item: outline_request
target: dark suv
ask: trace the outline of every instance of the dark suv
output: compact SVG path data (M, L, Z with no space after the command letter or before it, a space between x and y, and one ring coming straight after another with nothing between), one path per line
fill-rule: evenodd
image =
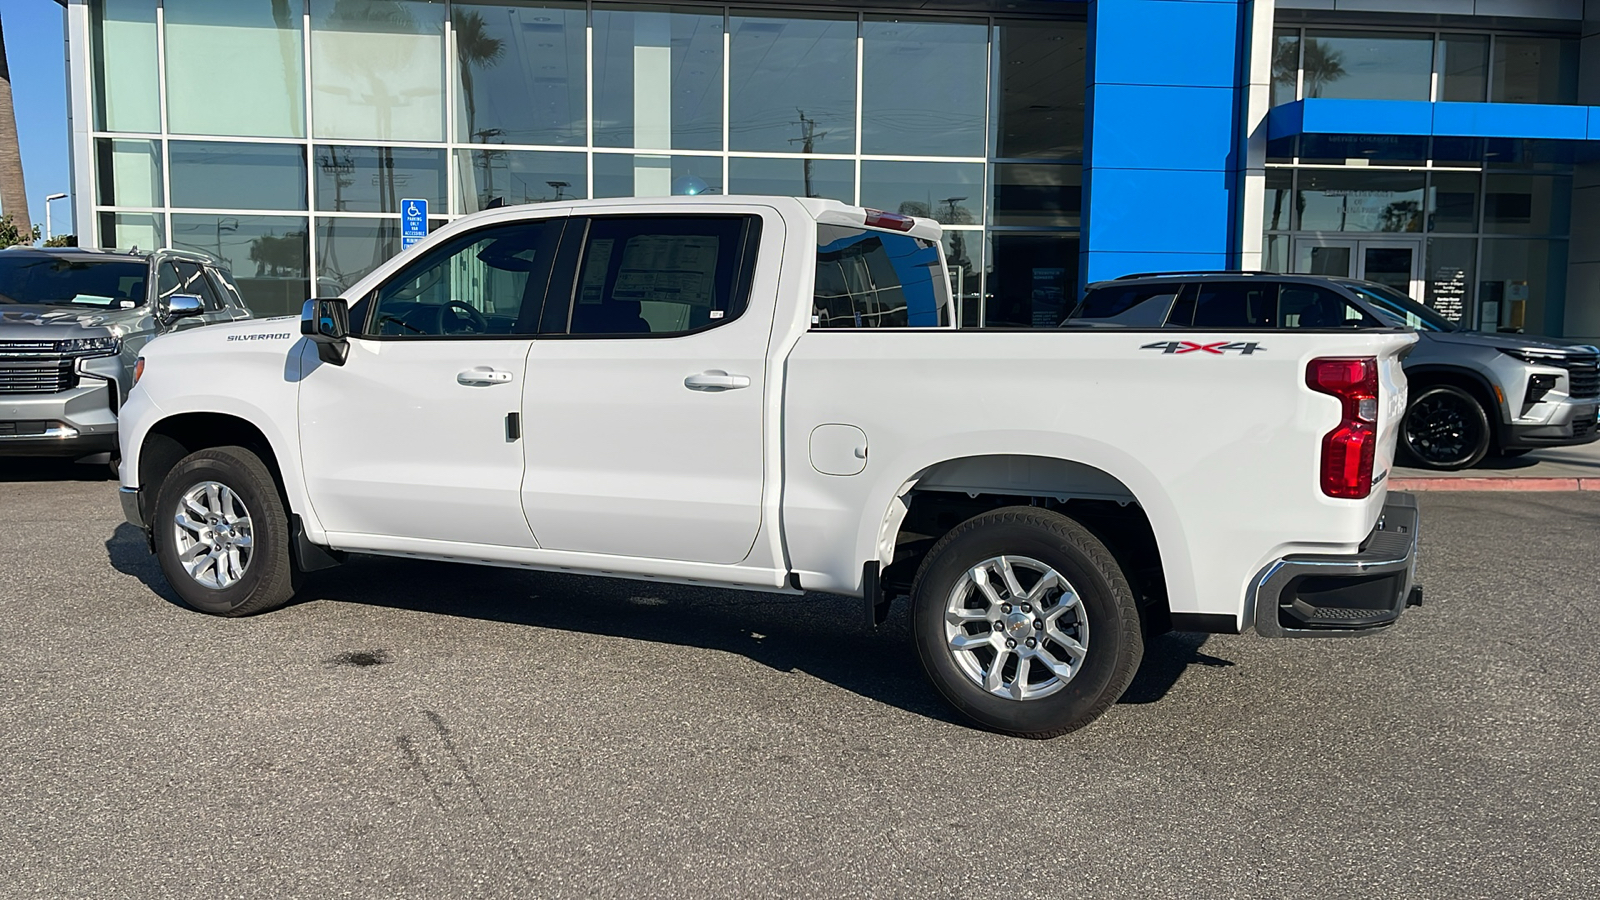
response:
M1263 273L1215 272L1138 275L1090 285L1081 301L1069 314L1062 327L1195 328L1224 332L1270 329L1333 329L1387 324L1416 328L1420 342L1403 363L1409 384L1409 405L1401 433L1401 452L1410 464L1444 471L1470 467L1491 453L1512 457L1539 447L1585 444L1600 438L1596 423L1600 400L1600 349L1558 339L1466 330L1391 287L1355 279Z

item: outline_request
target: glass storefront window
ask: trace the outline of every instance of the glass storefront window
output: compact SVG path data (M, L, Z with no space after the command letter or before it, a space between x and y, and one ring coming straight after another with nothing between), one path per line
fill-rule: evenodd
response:
M1374 164L1409 165L1422 165L1428 156L1429 138L1424 136L1355 134L1308 134L1300 136L1300 156L1302 162L1325 163L1342 163L1350 159L1364 160Z
M1486 98L1489 48L1490 39L1487 35L1465 34L1442 34L1438 47L1439 101L1483 102Z
M1056 328L1077 301L1079 237L1075 234L1035 234L997 233L992 236L987 283L988 298L984 308L986 327Z
M723 64L723 14L688 8L606 6L596 3L593 14L594 90L594 139L597 146L655 149L713 150L722 148Z
M931 217L944 224L982 224L984 165L977 163L952 163L864 161L861 165L861 206L909 215Z
M1568 233L1571 210L1572 180L1570 176L1560 176L1488 172L1485 177L1483 233L1563 236Z
M1002 226L1059 227L1079 227L1082 207L1082 169L1074 165L1015 164L999 164L994 167L994 195L992 224Z
M221 3L211 0L164 0L168 125L172 133L302 138L305 134L302 24L303 0L261 0Z
M1290 237L1286 235L1267 235L1264 240L1262 260L1262 270L1267 272L1280 273L1288 273L1288 258L1290 242Z
M100 212L99 219L100 247L125 250L136 249L150 250L166 246L165 237L164 216L152 213L124 213Z
M97 200L100 205L130 207L159 207L165 204L159 142L133 139L101 139L95 140L98 181Z
M961 327L977 327L981 310L981 278L984 270L983 259L986 244L982 230L946 229L942 241L954 299L957 305L957 321Z
M400 251L400 223L398 219L317 217L316 222L318 296L333 296L343 293Z
M265 209L303 210L307 208L306 164L304 146L253 143L173 141L169 148L171 167L171 200L173 207L216 209Z
M729 164L729 192L737 194L786 195L826 198L854 204L855 184L855 166L852 160L781 158L731 158Z
M986 23L911 19L882 19L870 17L863 23L862 152L869 154L898 154L922 156L983 156L986 152L985 114L987 105L988 31Z
M1297 100L1300 59L1300 37L1298 29L1279 29L1274 32L1274 52L1272 66L1271 106L1288 104Z
M1475 233L1478 229L1477 214L1477 202L1481 187L1479 174L1463 172L1433 172L1428 195L1428 230L1434 232Z
M582 3L569 4L505 0L495 3L453 3L451 24L456 50L453 66L459 98L456 120L456 139L463 142L579 146L586 144L586 9Z
M737 151L784 151L810 153L853 153L855 146L855 101L857 22L854 16L786 16L781 18L741 12L730 17L729 149Z
M1083 155L1087 30L1083 22L1018 22L999 25L996 30L996 51L1000 57L996 133L997 156L1005 158L1040 158L1081 159Z
M484 209L497 200L506 205L562 201L587 198L588 194L586 158L582 153L571 153L482 149L457 151L458 205L457 213L471 213Z
M1478 296L1479 328L1485 331L1511 331L1538 334L1560 334L1564 324L1568 245L1565 240L1486 239L1482 241Z
M399 212L401 199L426 199L432 209L442 210L447 201L447 174L446 151L439 149L342 146L316 146L314 150L316 201L318 211L359 212Z
M1423 224L1424 176L1423 172L1400 172L1369 169L1352 171L1307 169L1300 172L1297 205L1300 215L1299 229L1306 231L1387 232L1420 232Z
M1344 31L1313 31L1306 31L1303 53L1303 93L1306 98L1332 98L1430 100L1434 50L1432 33Z
M1494 102L1563 104L1576 103L1579 45L1576 39L1498 35L1494 42L1493 76L1489 99Z
M302 216L253 216L174 214L173 219L173 246L212 254L226 261L246 303L258 317L297 314L309 293L307 243L307 219Z
M1426 253L1425 290L1425 303L1454 322L1470 324L1477 241L1473 239L1447 238L1428 238Z
M96 125L99 130L128 132L157 133L161 131L157 21L157 0L94 0L91 6L91 35L94 76Z
M1293 228L1292 217L1293 208L1292 195L1293 169L1267 169L1265 175L1265 194L1263 206L1263 230L1268 231L1285 231Z
M598 198L613 197L692 196L723 193L721 157L677 156L646 154L595 154L593 160L594 182L594 196Z
M324 139L440 141L444 136L444 28L445 6L444 0L311 0L312 91L314 135Z

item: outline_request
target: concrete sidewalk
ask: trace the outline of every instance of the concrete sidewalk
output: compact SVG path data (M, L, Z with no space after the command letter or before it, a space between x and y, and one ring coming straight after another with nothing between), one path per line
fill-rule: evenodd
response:
M1471 491L1600 491L1600 441L1585 445L1537 450L1516 458L1489 457L1475 467L1455 472L1439 472L1417 468L1395 467L1389 487L1396 490Z

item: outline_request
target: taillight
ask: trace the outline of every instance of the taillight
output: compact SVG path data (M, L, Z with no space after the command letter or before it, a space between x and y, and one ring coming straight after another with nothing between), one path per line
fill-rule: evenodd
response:
M1322 443L1321 468L1321 487L1326 496L1347 499L1363 499L1371 493L1375 450L1377 439L1378 387L1377 360L1373 357L1357 358L1320 358L1310 361L1305 380L1312 390L1337 397L1342 403L1342 414L1339 426L1324 436Z
M905 232L909 232L914 226L914 221L911 217L883 212L879 210L867 209L864 223L867 227L882 228Z

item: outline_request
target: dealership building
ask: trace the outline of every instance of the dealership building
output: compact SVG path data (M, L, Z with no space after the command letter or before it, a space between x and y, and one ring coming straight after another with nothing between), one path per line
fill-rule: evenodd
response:
M1146 271L1244 269L1361 276L1393 285L1472 326L1588 339L1600 333L1600 0L909 0L642 4L507 0L66 0L75 219L84 246L185 246L225 258L259 314L291 313L307 295L336 295L401 249L401 201L426 200L433 225L494 205L669 194L791 194L824 197L941 220L964 325L1051 327L1086 282Z

